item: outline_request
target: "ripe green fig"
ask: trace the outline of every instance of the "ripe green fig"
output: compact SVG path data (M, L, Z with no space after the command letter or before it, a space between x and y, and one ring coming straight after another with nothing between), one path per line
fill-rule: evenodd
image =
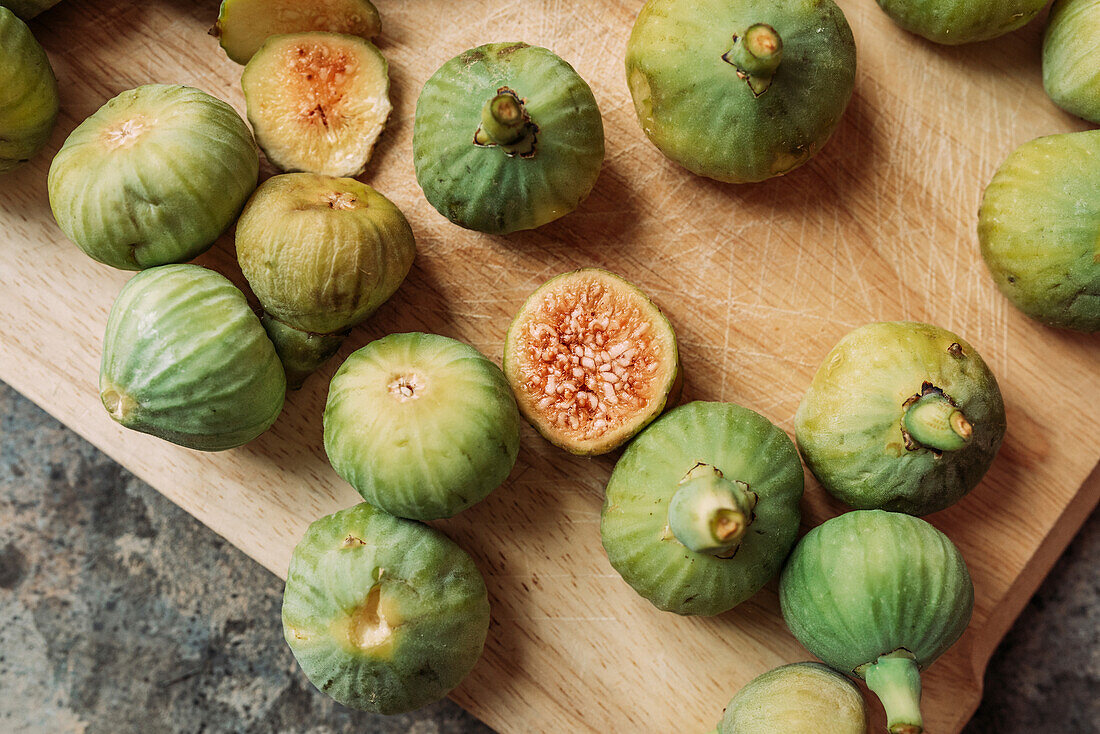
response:
M1100 181L1100 130L1046 136L1026 143L1015 150L1002 165L985 191L979 217L978 231L983 257L1001 291L1019 310L1045 324L1086 332L1100 331Z
M1064 109L1095 124L1100 124L1100 48L1097 43L1100 38L1100 0L1056 0L1052 7L1043 43L1043 59L1042 63L1044 87L1053 101Z
M715 615L727 611L753 595L778 572L797 535L804 476L795 447L786 434L757 413L732 403L693 402L675 409L651 424L625 449L608 482L601 517L601 538L611 564L629 585L658 608L680 614Z
M507 478L517 458L519 443L519 413L502 371L469 344L429 333L393 334L373 342L350 355L333 377L324 414L324 446L334 469L370 503L400 517L427 520L451 516L485 498Z
M787 173L808 161L829 139L846 108L854 87L857 49L844 13L830 0L781 0L765 3L748 0L649 0L639 14L626 49L626 76L637 114L646 135L664 154L692 172L721 181L738 183L759 181Z
M350 35L370 39L381 33L380 15L370 0L222 0L218 18L210 34L218 38L221 46L231 60L243 65L247 63L270 36L311 31L319 31Z
M942 509L958 501L981 480L997 453L1006 430L1004 405L995 377L972 346L953 333L931 325L908 322L870 323L849 333L827 355L800 404L795 418L797 443L807 465L827 491L857 509L879 508L922 516Z
M90 257L119 269L133 270L189 260L204 252L233 223L258 181L259 155L247 126L231 106L199 90L185 86L152 84L120 93L74 129L52 162L48 179L50 203L60 229Z
M111 417L122 425L189 448L214 452L239 446L259 436L274 423L281 411L285 392L285 376L273 346L242 293L222 275L195 265L171 265L148 269L133 277L122 289L111 310L106 331L100 375L100 398Z
M850 680L819 663L805 662L781 666L756 677L742 688L729 702L716 734L825 734L866 734L868 725L862 693Z
M521 43L495 43L471 49L445 63L425 84L417 104L414 128L413 151L417 178L429 203L452 222L466 228L496 235L538 227L573 211L594 187L604 156L604 136L601 116L591 89L569 64L547 49Z
M395 205L372 188L356 180L304 173L276 175L260 185L245 207L236 228L236 252L242 271L266 313L264 322L286 368L289 385L295 388L338 349L347 330L366 319L395 292L409 271L415 254L415 239L406 218Z
M36 154L46 143L53 129L59 109L59 102L57 82L48 58L24 22L6 7L0 7L0 174L10 171Z
M469 555L440 532L419 522L397 518L364 503L314 521L292 553L282 605L283 636L311 683L343 705L382 714L404 713L442 698L466 676L481 655L489 624L489 605L484 580Z
M964 560L948 538L925 521L903 514L872 510L848 512L813 529L798 543L780 577L780 602L783 615L794 636L812 653L834 669L863 678L885 707L889 731L893 734L920 734L924 728L919 706L921 690L920 671L930 665L960 637L969 622L973 607L973 586Z
M540 286L522 306L509 327L505 343L503 367L522 414L548 441L574 454L591 455L607 453L624 444L679 398L680 370L676 337L668 320L641 290L617 275L595 268L587 268L559 275Z
M35 17L41 13L57 4L61 0L0 0L0 7L6 8L23 21L27 21ZM4 89L6 85L0 85L0 89Z
M879 5L902 28L940 44L955 45L992 39L1022 27L1035 17L1046 4L1048 0L878 0Z

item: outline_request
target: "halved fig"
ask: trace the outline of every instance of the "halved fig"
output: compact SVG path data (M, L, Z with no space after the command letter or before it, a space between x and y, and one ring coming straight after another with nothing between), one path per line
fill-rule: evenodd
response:
M272 164L285 171L302 171L340 177L354 177L362 173L390 114L388 66L380 51L369 41L353 36L319 32L277 35L267 40L247 64L242 76L248 118L253 127L257 142Z
M538 288L527 300L507 330L503 368L525 418L549 441L574 454L595 455L610 452L632 438L676 399L672 394L679 386L679 359L676 339L670 322L643 292L623 278L601 269L587 268L559 275Z
M219 41L229 58L240 64L246 64L269 37L276 35L309 31L321 31L345 34L371 39L381 33L381 20L376 7L368 0L222 0L217 21L210 31Z

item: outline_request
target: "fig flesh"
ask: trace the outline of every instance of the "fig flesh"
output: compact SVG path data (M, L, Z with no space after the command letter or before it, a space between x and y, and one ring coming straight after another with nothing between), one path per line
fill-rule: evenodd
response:
M729 703L716 734L819 734L867 734L867 717L863 699L859 690L849 679L818 663L804 662L781 666L756 677L742 688Z
M356 36L366 39L375 38L381 31L380 16L375 6L368 0L223 0L220 7L218 19L210 33L219 39L219 43L231 60L245 65L270 36L312 31L328 32Z
M24 22L6 7L0 7L0 174L13 169L33 156L45 145L53 129L59 109L59 100L57 82L47 55Z

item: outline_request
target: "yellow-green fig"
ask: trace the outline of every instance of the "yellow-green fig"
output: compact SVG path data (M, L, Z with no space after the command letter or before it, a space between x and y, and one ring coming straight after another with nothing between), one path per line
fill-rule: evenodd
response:
M13 169L30 158L45 145L53 128L59 109L59 100L57 82L45 52L35 39L26 24L6 7L0 7L0 174Z

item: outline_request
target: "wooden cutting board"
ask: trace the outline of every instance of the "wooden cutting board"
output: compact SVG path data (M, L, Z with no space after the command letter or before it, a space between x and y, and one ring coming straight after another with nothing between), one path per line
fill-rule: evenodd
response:
M686 372L685 399L731 400L750 406L790 432L797 403L820 359L847 330L871 320L918 319L955 330L976 346L998 375L1007 404L1009 432L997 462L983 484L960 504L931 518L963 551L976 583L976 610L967 635L926 674L925 718L934 734L958 732L980 700L983 670L994 647L1099 496L1100 339L1043 328L1021 316L997 293L979 257L974 225L982 188L1009 150L1035 136L1084 128L1046 100L1039 79L1040 22L998 41L956 49L934 46L897 30L871 0L841 0L860 47L856 94L832 142L808 166L784 178L750 186L723 185L694 177L663 158L640 133L621 69L626 41L641 0L463 0L378 0L386 28L379 45L390 60L395 110L366 178L408 213L420 250L409 280L368 324L355 330L340 357L386 332L422 329L464 339L499 360L507 322L528 293L551 275L593 264L624 274L659 301L678 330ZM289 399L277 426L248 447L214 455L189 451L116 427L99 404L96 385L101 336L112 300L129 275L92 262L62 236L51 219L45 187L49 158L77 123L123 89L154 81L192 84L244 108L237 67L205 33L217 14L215 0L67 0L32 24L60 77L62 115L47 152L0 182L0 376L278 575L284 575L291 549L311 520L356 502L357 496L328 466L322 448L320 415L336 360ZM750 678L778 664L808 658L779 618L775 582L735 610L715 619L683 618L657 611L633 593L609 566L597 535L602 490L615 458L579 459L554 449L525 426L520 460L509 481L484 503L440 525L474 555L487 578L494 616L484 657L453 698L500 732L708 731L733 693ZM548 46L572 63L593 86L607 125L607 161L594 193L577 212L536 232L489 238L451 226L427 204L414 180L411 147L413 113L420 86L442 62L472 45L509 39ZM842 511L811 479L804 500L806 528ZM241 282L229 236L198 261Z

